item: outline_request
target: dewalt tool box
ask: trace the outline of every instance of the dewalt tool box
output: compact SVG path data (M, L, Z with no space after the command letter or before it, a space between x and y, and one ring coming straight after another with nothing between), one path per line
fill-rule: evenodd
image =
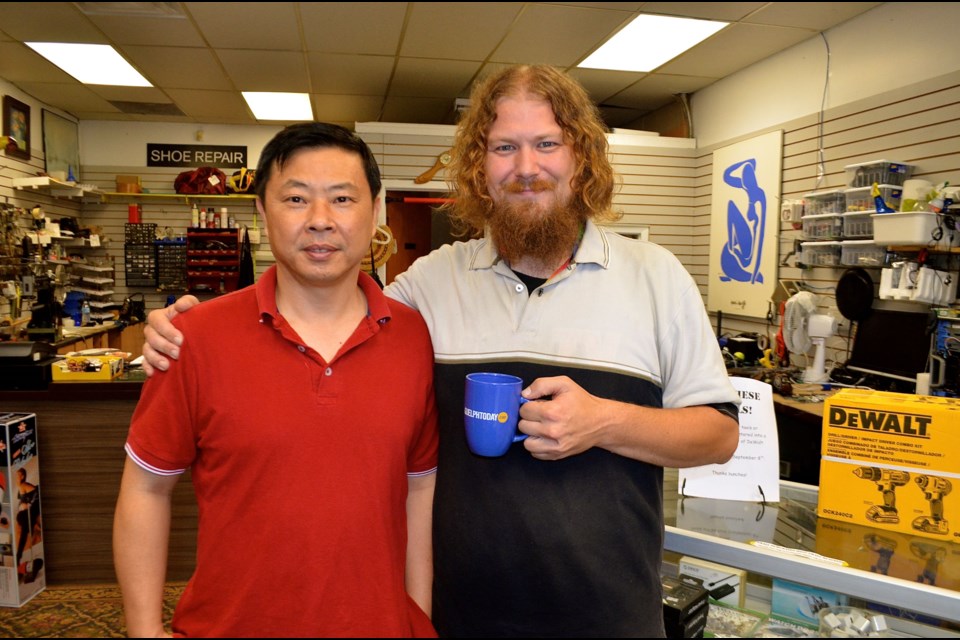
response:
M960 542L960 491L952 492L960 482L960 399L845 388L826 400L824 409L821 469L817 512L820 517L945 541Z

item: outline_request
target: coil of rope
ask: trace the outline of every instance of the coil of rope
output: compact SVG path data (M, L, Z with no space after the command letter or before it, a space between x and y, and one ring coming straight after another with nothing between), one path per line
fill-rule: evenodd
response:
M375 280L379 280L376 276L376 270L385 264L397 251L397 244L391 230L386 224L378 225L378 226L371 242L369 255L364 257L361 263L361 268L365 271L373 276Z

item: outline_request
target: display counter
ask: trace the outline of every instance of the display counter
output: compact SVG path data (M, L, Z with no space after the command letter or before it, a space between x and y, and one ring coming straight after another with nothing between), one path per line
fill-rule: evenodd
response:
M780 503L768 505L737 501L688 497L681 499L677 491L677 470L667 470L665 477L664 505L666 529L665 550L744 569L755 574L787 580L847 594L851 597L960 624L960 545L949 540L935 541L816 517L817 487L782 480ZM847 562L847 566L753 545L751 539Z
M49 585L79 583L112 583L116 581L112 556L112 522L125 456L123 448L132 414L139 399L142 380L125 377L111 382L54 382L44 391L0 391L0 407L6 412L37 413L38 447L41 457L40 482L47 581ZM174 490L168 573L169 580L187 580L192 573L195 563L197 512L192 486L187 472Z

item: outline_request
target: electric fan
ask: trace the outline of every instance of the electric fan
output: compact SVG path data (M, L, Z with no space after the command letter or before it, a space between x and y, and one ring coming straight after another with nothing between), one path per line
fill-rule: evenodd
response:
M820 383L829 380L825 367L825 340L836 333L837 321L832 316L816 313L817 306L814 294L802 290L787 300L784 312L784 340L787 348L791 353L806 354L812 345L816 347L813 364L805 369L802 378L803 383Z

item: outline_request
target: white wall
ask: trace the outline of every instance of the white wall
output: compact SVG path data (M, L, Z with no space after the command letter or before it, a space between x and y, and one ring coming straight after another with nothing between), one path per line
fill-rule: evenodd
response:
M827 43L829 47L829 77L824 108L828 109L960 70L960 50L953 32L960 23L960 2L892 2L883 4L826 32L823 38L817 36L721 80L691 95L693 130L699 148L709 147L785 122L819 112L824 98L824 87L827 77Z
M126 121L81 121L79 126L81 159L81 166L107 166L146 167L146 143L218 145L247 146L248 156L248 167L256 167L262 148L282 127L274 125L227 125Z

